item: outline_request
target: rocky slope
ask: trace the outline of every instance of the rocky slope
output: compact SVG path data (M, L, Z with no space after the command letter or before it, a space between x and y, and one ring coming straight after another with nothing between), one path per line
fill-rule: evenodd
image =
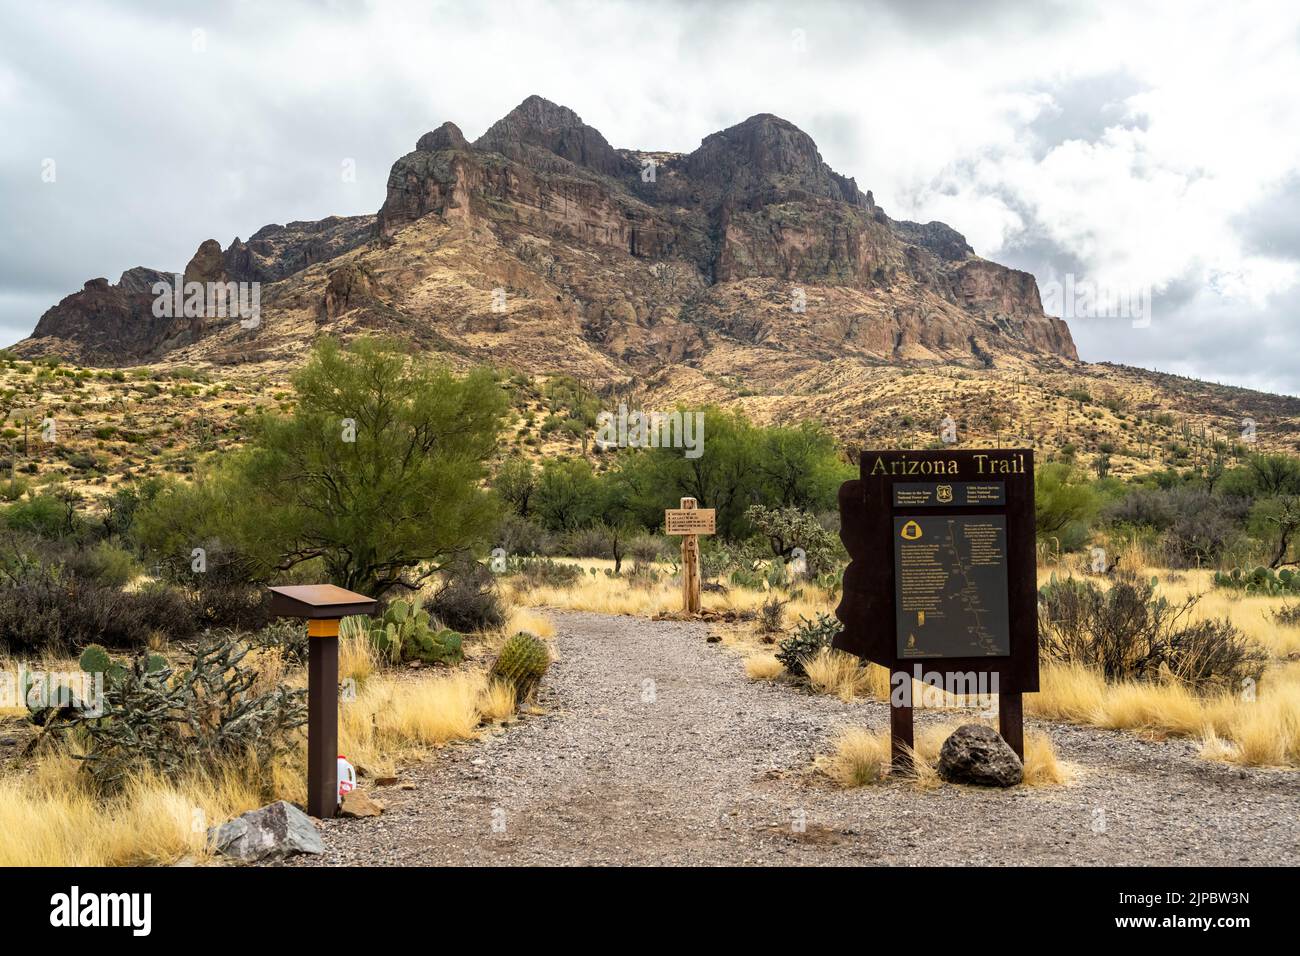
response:
M846 357L866 365L939 361L983 367L1027 361L1078 359L1066 323L1043 313L1033 276L978 258L953 228L891 220L854 181L828 168L810 137L785 120L764 113L707 138L687 155L617 149L573 112L534 95L470 143L452 122L426 134L392 166L385 201L376 216L268 226L222 250L216 240L205 241L185 270L186 281L260 283L261 320L252 327L227 315L155 317L150 287L166 275L133 268L115 286L97 278L44 314L32 335L14 348L24 356L53 354L92 365L128 365L162 360L223 363L292 360L320 333L390 332L465 361L489 360L531 372L574 371L597 380L621 383L673 368L745 367L760 380Z

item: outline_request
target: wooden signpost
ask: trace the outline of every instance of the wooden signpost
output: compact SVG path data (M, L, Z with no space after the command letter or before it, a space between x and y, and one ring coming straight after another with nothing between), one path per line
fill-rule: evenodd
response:
M892 688L903 687L907 693L891 695L891 758L895 767L908 768L913 740L912 681L916 667L953 676L952 684L968 687L976 675L998 694L999 732L1023 761L1022 694L1039 689L1033 452L1027 449L863 451L859 478L840 487L841 537L850 555L837 615L843 627L831 646L889 668Z
M701 509L697 507L697 500L692 497L683 497L680 502L680 509L667 509L665 513L665 532L670 535L678 535L682 537L681 545L684 611L689 614L698 614L701 608L701 587L698 534L715 534L716 509Z
M309 649L307 807L309 814L318 818L334 817L338 801L338 639L340 618L348 616L372 614L376 606L376 600L332 585L272 587L271 615L302 618L308 621Z

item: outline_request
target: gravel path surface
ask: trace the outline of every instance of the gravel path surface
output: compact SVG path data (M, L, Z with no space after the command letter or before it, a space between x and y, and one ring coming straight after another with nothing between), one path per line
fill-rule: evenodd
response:
M1071 786L991 791L950 786L922 793L902 782L841 792L807 768L840 725L887 725L887 705L874 702L853 703L746 680L738 655L707 643L705 625L555 611L557 660L543 684L538 703L545 710L480 743L447 748L402 775L415 788L374 790L388 809L380 819L323 821L324 856L297 859L294 865L587 864L1295 864L1300 861L1300 772L1240 769L1199 760L1188 741L1149 742L1128 734L1046 723L1061 757L1080 768Z

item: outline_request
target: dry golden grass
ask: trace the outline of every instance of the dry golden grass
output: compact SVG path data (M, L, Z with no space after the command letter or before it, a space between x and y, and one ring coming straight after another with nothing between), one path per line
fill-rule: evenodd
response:
M0 777L0 866L100 866L171 863L187 856L204 859L206 828L265 804L269 798L305 802L305 751L302 747L273 766L270 780L258 780L250 765L233 764L173 782L149 775L132 781L119 795L105 799L90 790L71 751L48 753L37 760L30 772ZM341 704L339 751L371 775L393 775L402 760L417 757L432 747L479 736L481 723L507 721L515 711L514 690L472 670L413 676L373 674L359 687L356 699Z
M249 768L232 765L210 775L171 782L155 777L140 777L129 782L120 795L104 800L89 790L74 758L67 753L45 756L30 775L0 779L0 866L96 866L170 864L186 856L201 860L210 855L206 842L207 827L264 804L264 794L252 781ZM286 766L271 784L294 798L303 787L301 779L291 779Z
M815 767L844 789L885 782L890 778L890 735L887 728L875 729L853 727L842 730L833 740L831 753L816 758ZM1074 768L1060 761L1050 738L1035 730L1026 734L1024 785L1037 787L1068 784L1076 777ZM939 753L943 743L956 728L956 724L929 724L917 726L915 733L915 746L911 753L913 769L905 778L915 788L927 790L943 785L937 770Z
M512 607L505 630L511 635L521 632L526 632L543 639L554 638L555 630L553 623L545 616L529 608L523 607Z
M363 622L367 619L360 617L352 617L343 619L340 625L339 646L339 677L345 679L352 679L359 685L364 684L381 664L374 648L364 628Z
M513 684L497 679L489 679L480 693L478 708L484 720L496 723L505 722L516 717L517 701L516 690Z
M666 566L657 567L661 579L649 586L632 584L626 577L610 577L603 572L612 569L612 562L595 559L582 559L575 562L589 573L570 587L554 587L514 588L513 599L518 605L534 607L552 607L617 615L644 616L677 612L682 609L682 587L669 577ZM732 587L726 594L705 591L702 595L702 608L722 612L757 612L769 595L767 591ZM812 617L833 603L825 591L812 585L805 585L801 595L784 608L787 621L795 621L800 616Z
M749 679L759 681L767 681L776 679L786 672L785 666L771 653L758 653L745 657L744 666L746 675Z
M889 699L888 672L877 665L863 666L859 659L853 655L826 648L804 663L810 686L817 692L836 696L845 701L850 701L857 697L869 697L880 700Z
M373 774L393 774L401 760L414 757L431 747L476 737L484 714L480 707L491 700L486 676L480 671L453 671L416 678L374 677L359 689L356 698L340 707L339 750L358 766Z
M840 786L847 789L880 782L888 775L890 762L890 740L888 732L856 728L847 728L839 733L833 742L833 751L816 759L815 766Z
M1200 737L1204 757L1248 765L1300 766L1300 669L1295 665L1271 667L1251 694L1223 692L1201 696L1179 683L1126 682L1108 683L1097 673L1086 668L1046 663L1042 668L1041 692L1025 696L1027 712L1040 717L1147 734Z

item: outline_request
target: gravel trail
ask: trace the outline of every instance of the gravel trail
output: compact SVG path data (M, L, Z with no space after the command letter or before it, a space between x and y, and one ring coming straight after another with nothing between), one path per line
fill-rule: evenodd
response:
M555 611L557 659L542 686L538 704L545 710L482 742L446 748L402 774L413 789L383 788L372 792L388 807L381 819L323 821L324 856L297 859L294 865L765 864L1295 864L1300 861L1300 772L1243 769L1203 761L1188 741L1150 742L1129 734L1054 724L1033 724L1051 732L1060 756L1080 769L1071 786L993 791L950 786L922 793L902 782L841 792L807 768L841 725L887 725L886 704L849 702L746 680L737 654L706 643L706 625Z

